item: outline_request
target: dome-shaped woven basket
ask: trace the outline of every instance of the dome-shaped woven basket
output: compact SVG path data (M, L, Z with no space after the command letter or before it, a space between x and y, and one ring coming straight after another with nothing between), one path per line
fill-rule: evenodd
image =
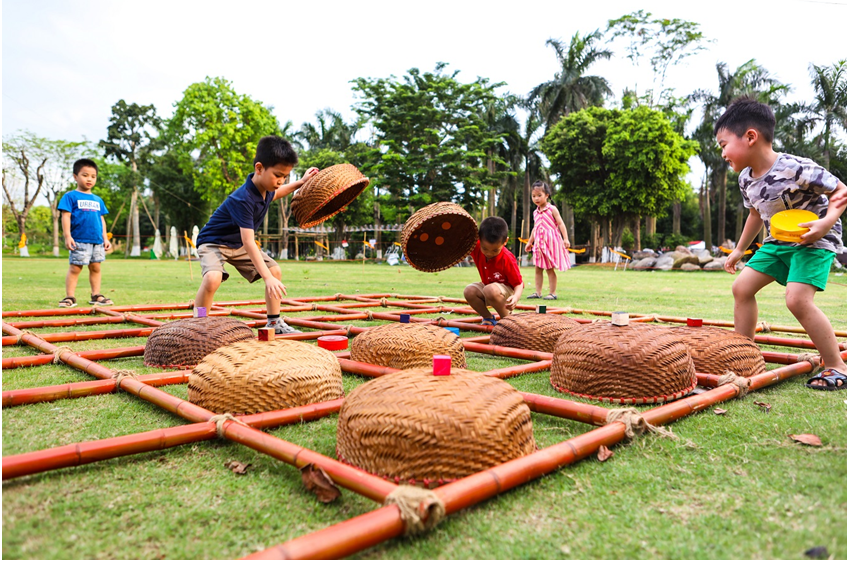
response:
M766 365L761 351L757 345L748 338L736 332L714 327L702 326L704 327L677 327L671 328L688 346L693 359L696 371L700 373L722 375L730 371L740 376L749 377L766 372Z
M467 370L453 370L450 376L433 376L431 367L403 371L383 376L358 387L349 394L340 410L337 425L337 454L339 459L386 478L431 486L466 476L533 452L536 448L529 409L519 392L504 381Z
M407 261L412 267L425 272L435 272L447 269L459 262L472 252L478 238L477 224L469 214L457 204L446 202L440 202L426 206L412 215L406 222L403 229L401 239L402 250Z
M351 347L351 360L399 369L431 367L433 355L451 355L451 368L466 368L467 364L463 345L460 338L446 329L429 324L409 323L391 323L368 329L354 338Z
M579 396L610 403L631 404L660 403L682 398L696 387L695 367L687 346L674 331L668 328L635 324L616 326L608 322L597 322L569 330L557 342L551 368L551 383L557 390Z
M256 337L252 329L240 320L224 317L202 317L183 319L167 323L153 330L148 339L144 349L144 364L147 366L177 368L189 368L198 364L205 356L222 346Z
M321 223L342 211L369 186L369 180L353 164L338 164L321 170L296 191L291 202L291 208L294 215L301 228L309 228Z
M553 314L529 313L521 313L519 314L512 314L498 322L491 332L490 344L552 353L560 336L570 329L580 326L580 323L572 319Z
M341 368L337 358L330 352L313 345L295 341L281 340L266 342L252 340L237 343L221 348L207 356L189 375L188 392L189 401L217 413L250 414L283 409L336 399L343 396Z

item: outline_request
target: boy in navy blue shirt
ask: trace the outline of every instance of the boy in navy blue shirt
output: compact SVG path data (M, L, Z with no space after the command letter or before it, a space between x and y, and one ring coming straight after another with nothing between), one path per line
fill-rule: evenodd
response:
M299 333L280 319L280 299L288 293L281 279L281 270L277 263L260 250L255 242L255 232L260 226L272 202L289 194L301 187L306 180L318 172L318 168L310 168L301 179L293 183L282 185L298 161L297 155L289 142L278 136L266 136L259 141L254 160L254 173L249 174L244 184L230 195L213 214L198 236L197 243L203 278L195 299L195 307L211 308L216 290L229 276L223 266L227 262L251 283L261 278L265 283L265 297L267 308L268 327L274 328L276 334Z
M65 245L70 253L69 259L70 265L66 280L66 296L59 303L59 307L75 307L77 303L75 296L76 285L83 267L88 265L91 296L88 304L107 305L114 303L100 293L101 281L101 264L105 259L105 253L112 247L106 235L106 225L103 216L109 213L103 200L91 192L97 180L98 169L96 163L89 159L80 159L73 164L73 177L77 184L77 189L65 194L59 202L58 209L61 213L61 219Z

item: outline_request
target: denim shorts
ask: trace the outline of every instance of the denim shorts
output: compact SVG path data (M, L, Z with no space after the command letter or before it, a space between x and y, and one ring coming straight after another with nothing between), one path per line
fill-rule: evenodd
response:
M85 266L91 263L97 263L105 261L105 253L104 244L96 244L76 242L76 249L71 251L70 250L69 261L71 265Z

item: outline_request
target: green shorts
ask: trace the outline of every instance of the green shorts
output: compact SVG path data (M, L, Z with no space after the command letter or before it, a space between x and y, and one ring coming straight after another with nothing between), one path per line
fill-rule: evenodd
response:
M835 253L829 250L802 246L784 246L771 243L767 243L762 246L748 262L746 265L759 272L772 277L783 287L790 282L802 283L814 286L821 291L825 290L831 266Z

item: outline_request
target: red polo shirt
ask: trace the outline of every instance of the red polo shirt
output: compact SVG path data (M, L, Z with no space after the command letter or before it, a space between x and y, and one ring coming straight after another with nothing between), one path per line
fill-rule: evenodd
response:
M515 256L504 246L498 255L490 259L486 258L481 251L480 242L478 241L471 255L478 269L482 283L486 285L493 283L502 283L514 288L522 283L522 277Z

